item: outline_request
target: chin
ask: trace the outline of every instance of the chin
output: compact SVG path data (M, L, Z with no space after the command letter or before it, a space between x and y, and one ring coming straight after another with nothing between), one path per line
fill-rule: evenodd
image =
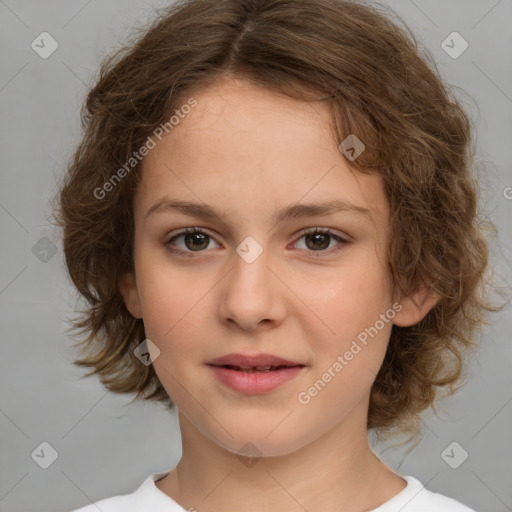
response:
M269 435L269 433L273 429L256 429L253 424L253 429L241 429L236 431L245 433L244 435L231 437L224 432L221 433L222 438L214 437L211 439L223 448L239 456L243 463L243 459L248 458L274 457L287 456L299 449L308 442L301 443L300 440L290 435L290 431L297 433L297 430L290 429L283 430L281 434L277 433L277 429Z

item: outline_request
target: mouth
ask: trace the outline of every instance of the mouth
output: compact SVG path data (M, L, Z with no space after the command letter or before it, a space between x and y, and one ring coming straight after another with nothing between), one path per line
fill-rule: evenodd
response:
M269 393L302 375L306 370L305 365L300 365L290 366L282 365L274 367L259 367L243 368L232 365L208 365L212 370L219 383L239 393L247 395L260 395Z
M206 364L213 370L213 374L221 384L230 388L235 391L248 395L259 395L269 393L288 382L297 378L305 372L307 365L297 362L288 360L269 354L248 355L244 354L229 354L211 361Z
M242 367L234 365L210 365L212 366L216 366L245 373L262 373L278 371L284 369L299 367L303 367L305 365L298 364L296 365L284 365L272 366L272 365L252 367Z

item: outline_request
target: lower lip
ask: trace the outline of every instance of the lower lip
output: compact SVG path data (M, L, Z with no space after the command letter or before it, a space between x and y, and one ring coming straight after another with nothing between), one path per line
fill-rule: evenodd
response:
M251 395L260 394L271 391L281 385L297 376L306 367L298 366L288 367L273 371L263 372L244 372L227 368L220 366L209 365L212 369L219 380L227 386L239 392Z

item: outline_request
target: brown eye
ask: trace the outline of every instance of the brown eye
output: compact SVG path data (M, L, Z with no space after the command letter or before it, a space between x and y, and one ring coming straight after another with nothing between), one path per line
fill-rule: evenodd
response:
M186 246L192 250L200 250L208 247L209 243L209 236L202 233L188 233L184 235L184 242Z
M316 252L330 254L339 250L349 241L335 234L331 231L332 230L315 228L314 230L310 230L302 234L300 238L305 240L305 247L308 252ZM327 250L333 241L337 241L338 243L333 250Z
M309 248L313 250L322 249L326 249L330 244L330 240L331 236L327 234L323 233L315 233L313 234L309 234L305 235L306 244Z
M211 240L214 240L206 233L198 228L187 229L179 233L170 239L166 244L170 246L177 246L179 249L169 249L173 252L181 253L194 252L201 252L209 246ZM175 242L180 239L184 239L181 246Z

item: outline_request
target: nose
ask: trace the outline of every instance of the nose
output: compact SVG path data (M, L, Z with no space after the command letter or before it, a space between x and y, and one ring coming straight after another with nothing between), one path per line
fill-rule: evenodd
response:
M219 318L226 324L235 324L243 330L252 331L262 326L271 327L281 324L286 314L286 296L287 288L279 278L277 269L272 268L271 258L267 257L268 251L264 250L254 261L247 260L235 253L233 257L232 267L221 283L221 295L219 301Z

